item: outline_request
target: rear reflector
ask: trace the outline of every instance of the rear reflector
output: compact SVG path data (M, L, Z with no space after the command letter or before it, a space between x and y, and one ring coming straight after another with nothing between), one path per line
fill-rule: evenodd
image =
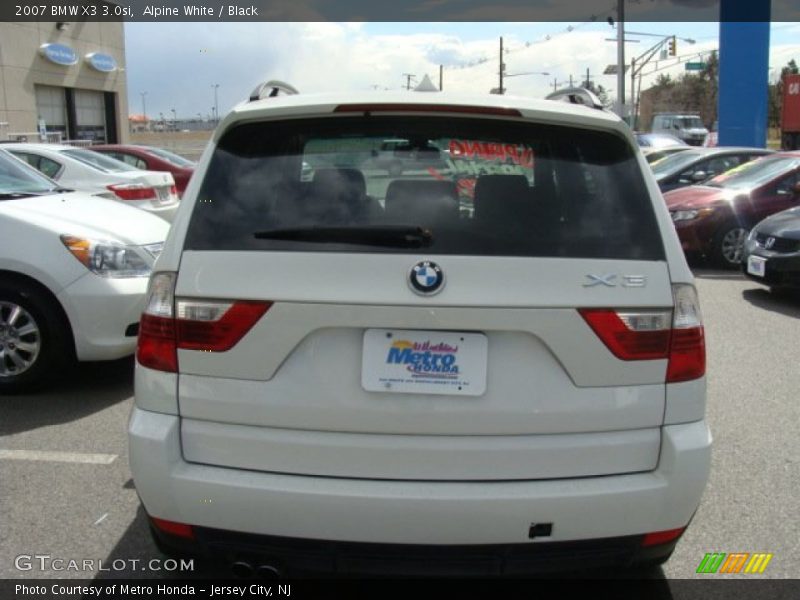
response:
M642 547L649 547L667 543L675 540L680 537L687 527L683 527L677 529L655 532L646 534L643 538L641 544Z
M436 104L406 104L376 103L374 104L352 104L338 105L333 111L339 113L348 113L355 112L360 113L393 112L407 113L412 112L470 114L521 117L520 110L500 107L473 106Z
M150 519L151 523L159 530L165 533L175 536L187 539L194 539L194 533L191 525L161 519L151 516Z
M272 302L258 301L230 301L174 299L175 273L156 273L151 279L146 306L141 318L137 351L137 360L142 366L168 372L178 372L177 349L183 349L210 352L223 352L232 349L256 323L271 306Z
M579 313L612 353L619 359L627 361L669 359L665 381L671 383L693 380L705 375L705 355L704 334L698 300L694 286L679 284L673 286L674 310L580 309Z

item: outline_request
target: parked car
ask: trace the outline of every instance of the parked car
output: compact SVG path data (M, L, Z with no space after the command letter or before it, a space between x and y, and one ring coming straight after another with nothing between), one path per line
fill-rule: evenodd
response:
M684 251L691 254L703 254L721 266L739 267L743 256L744 244L753 225L770 215L795 206L800 202L800 173L800 153L778 153L755 160L717 177L703 185L687 187L669 192L664 195Z
M148 211L168 221L172 220L179 204L175 183L171 173L143 171L107 156L86 149L63 145L27 143L8 144L5 149L57 182L62 186L105 198L121 201L128 205Z
M379 169L386 169L391 177L401 176L404 172L422 170L432 167L443 167L442 151L434 144L428 140L388 139L381 143L379 149L372 152L372 160L370 166Z
M688 147L687 143L681 139L668 133L651 133L637 132L635 135L637 143L640 147L644 148L657 149L679 147Z
M142 145L110 144L108 145L94 145L89 148L93 151L99 152L130 165L136 169L165 172L171 173L174 179L178 195L182 196L196 166L196 163L173 152L160 148Z
M287 85L270 81L224 118L181 208L184 227L173 229L153 275L141 323L129 441L131 471L156 540L168 553L197 552L226 560L239 575L307 570L375 574L384 563L396 574L453 574L457 564L474 573L527 574L538 570L594 564L625 566L666 561L696 510L709 473L711 440L705 417L705 357L703 328L693 279L664 206L627 125L582 90L567 90L566 99L585 94L594 107L508 96L401 93L274 96ZM299 180L306 149L324 144L334 164L346 164L370 140L398 137L458 150L458 168L389 179L384 172L317 167L310 182ZM475 179L471 197L460 179Z
M657 113L653 118L651 130L654 133L666 133L674 136L693 146L700 146L703 144L708 132L699 115L695 114L677 113Z
M0 149L0 394L30 390L52 380L75 359L92 361L116 359L133 353L150 270L163 245L169 226L164 220L120 203L61 188L23 162Z
M800 182L795 187L794 191L798 198L799 205L768 217L753 227L745 244L742 266L745 275L754 281L768 286L772 289L800 289Z
M771 150L760 148L736 147L722 147L720 148L696 148L667 157L652 165L652 169L660 189L664 192L695 184L701 183L740 165L764 155L771 154Z

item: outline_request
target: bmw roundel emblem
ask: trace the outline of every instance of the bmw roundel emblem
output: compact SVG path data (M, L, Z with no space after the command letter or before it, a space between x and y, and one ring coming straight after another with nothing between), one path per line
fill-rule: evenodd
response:
M429 261L422 261L413 266L409 274L409 284L412 290L417 293L423 295L431 295L437 293L442 289L444 282L444 274L442 270L436 263Z

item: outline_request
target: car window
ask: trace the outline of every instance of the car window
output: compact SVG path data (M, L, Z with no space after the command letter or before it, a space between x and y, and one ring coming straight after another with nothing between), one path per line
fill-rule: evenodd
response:
M196 250L238 249L329 252L408 252L408 245L387 244L381 236L404 230L425 232L426 253L469 255L552 256L662 260L664 253L650 200L632 147L620 135L558 126L458 118L367 117L241 124L224 134L214 152L200 190L187 235L186 248ZM431 152L435 159L414 164L395 177L375 165L373 151L394 139L405 139L413 153ZM323 238L324 230L335 229L338 236L352 230L380 232L357 243ZM301 181L303 161L314 168L310 182Z
M170 151L160 148L147 146L143 148L145 151L174 165L183 168L193 168L196 166L194 162Z
M136 170L134 167L98 152L74 148L61 150L61 153L86 165L104 172L123 172Z
M795 187L800 181L800 173L795 172L781 179L777 184L775 190L777 194L793 195Z
M123 162L137 169L145 170L149 169L147 163L141 158L131 154L121 152L113 154L109 153L114 158Z
M45 177L34 167L25 164L30 165L24 153L19 151L9 152L14 156L22 160L16 160L0 149L0 194L15 193L44 193L53 190L57 185ZM37 155L29 155L37 159Z

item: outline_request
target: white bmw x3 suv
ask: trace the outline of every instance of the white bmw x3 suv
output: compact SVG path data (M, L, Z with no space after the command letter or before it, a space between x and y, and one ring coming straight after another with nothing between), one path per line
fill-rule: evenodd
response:
M583 567L656 564L668 558L696 510L709 474L711 438L704 416L706 396L704 332L695 288L662 197L627 125L598 107L510 97L415 94L280 95L281 85L272 81L224 118L203 156L155 267L140 327L133 413L128 427L133 478L157 543L168 552L210 554L230 563L237 574L314 572L517 575L574 567L577 554ZM372 156L385 139L404 139L419 152L440 153L440 164L388 177L385 169L370 169Z

